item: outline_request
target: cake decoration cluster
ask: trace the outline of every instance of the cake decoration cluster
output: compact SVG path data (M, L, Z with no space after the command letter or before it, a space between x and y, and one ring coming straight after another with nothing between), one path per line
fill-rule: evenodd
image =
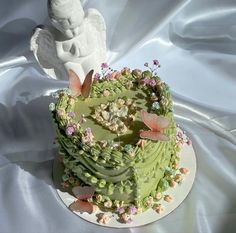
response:
M97 107L96 108L94 113L92 116L95 120L105 127L106 127L113 132L114 132L120 135L126 133L130 124L135 120L136 108L136 107L133 100L128 98L118 98L117 100L110 102L106 104L102 104Z
M168 188L174 188L182 183L189 170L179 166L179 151L184 144L191 145L191 141L183 130L176 130L176 125L173 118L172 107L172 98L167 84L158 77L157 71L160 67L159 61L155 59L150 67L148 63L144 65L148 70L142 71L138 69L132 70L126 67L119 71L111 69L107 63L102 63L102 74L95 74L92 82L93 71L89 72L82 85L79 78L73 71L69 71L70 79L70 88L53 94L58 99L56 104L50 103L49 108L57 125L58 142L60 146L61 161L65 166L62 185L64 189L71 189L77 199L68 207L73 211L90 213L103 212L98 215L98 224L108 224L112 218L107 212L117 213L120 223L132 224L134 216L151 208L161 215L165 209L164 205L174 201L174 197L168 193ZM98 141L98 133L103 130L110 135L116 135L111 137L104 135L103 139ZM81 111L82 107L87 111Z

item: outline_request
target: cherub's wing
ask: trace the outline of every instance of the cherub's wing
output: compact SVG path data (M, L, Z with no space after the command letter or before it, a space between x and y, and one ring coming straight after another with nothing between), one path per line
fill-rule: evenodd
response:
M87 10L86 17L90 24L95 30L96 34L96 38L98 41L100 49L101 57L104 57L104 62L106 58L106 26L105 21L103 17L100 12L95 9L91 8Z
M42 26L37 26L34 30L30 43L30 48L39 64L46 74L52 78L55 79L67 80L68 75L66 70L63 64L58 57L54 38L52 34L49 29Z

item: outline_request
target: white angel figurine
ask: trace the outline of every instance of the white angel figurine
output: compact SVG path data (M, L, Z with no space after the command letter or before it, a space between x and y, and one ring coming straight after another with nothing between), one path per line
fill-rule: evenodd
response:
M80 0L48 0L48 8L49 16L51 20L52 26L48 27L43 26L39 26L35 29L31 39L31 49L40 65L47 74L52 78L66 80L68 79L68 70L73 69L81 79L83 81L87 73L92 69L97 73L100 69L101 63L106 62L106 27L105 22L101 14L95 9L88 9L85 15Z

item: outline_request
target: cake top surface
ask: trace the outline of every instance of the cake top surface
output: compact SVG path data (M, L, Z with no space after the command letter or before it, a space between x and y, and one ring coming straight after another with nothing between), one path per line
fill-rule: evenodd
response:
M154 140L166 141L164 127L162 128L163 121L171 121L172 111L172 101L168 85L162 81L156 72L160 66L157 60L154 60L152 68L146 63L147 70L143 71L136 69L132 71L128 68L124 68L120 71L113 71L106 63L102 64L102 74L95 74L93 82L91 80L92 72L89 73L83 84L80 83L79 78L72 71L70 79L70 89L59 93L60 98L56 106L56 118L59 122L64 123L64 129L67 136L74 136L79 135L85 143L92 143L96 141L100 141L112 142L113 144L130 145L135 145L142 138ZM160 116L160 119L156 118L154 115ZM159 136L153 136L158 132ZM153 121L149 124L147 121ZM143 119L148 117L148 120ZM140 133L143 131L147 133ZM151 124L154 128L150 127Z

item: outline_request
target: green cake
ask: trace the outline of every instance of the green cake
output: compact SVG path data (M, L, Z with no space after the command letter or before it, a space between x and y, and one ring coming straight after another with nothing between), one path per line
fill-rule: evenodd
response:
M63 185L66 189L79 186L84 187L88 186L94 188L94 194L87 200L105 211L116 212L123 216L123 220L127 221L123 214L136 214L158 206L158 201L163 197L162 193L168 189L174 181L178 182L176 175L178 159L179 144L176 139L176 124L173 117L171 92L167 84L161 80L156 73L159 66L158 61L154 59L152 68L145 63L146 71L136 69L132 71L128 67L120 71L114 71L105 64L102 64L102 74L95 74L92 83L85 79L84 85L78 85L76 95L76 85L71 84L69 89L63 90L57 93L58 102L50 105L57 128L57 138L60 148L60 157L64 166Z

